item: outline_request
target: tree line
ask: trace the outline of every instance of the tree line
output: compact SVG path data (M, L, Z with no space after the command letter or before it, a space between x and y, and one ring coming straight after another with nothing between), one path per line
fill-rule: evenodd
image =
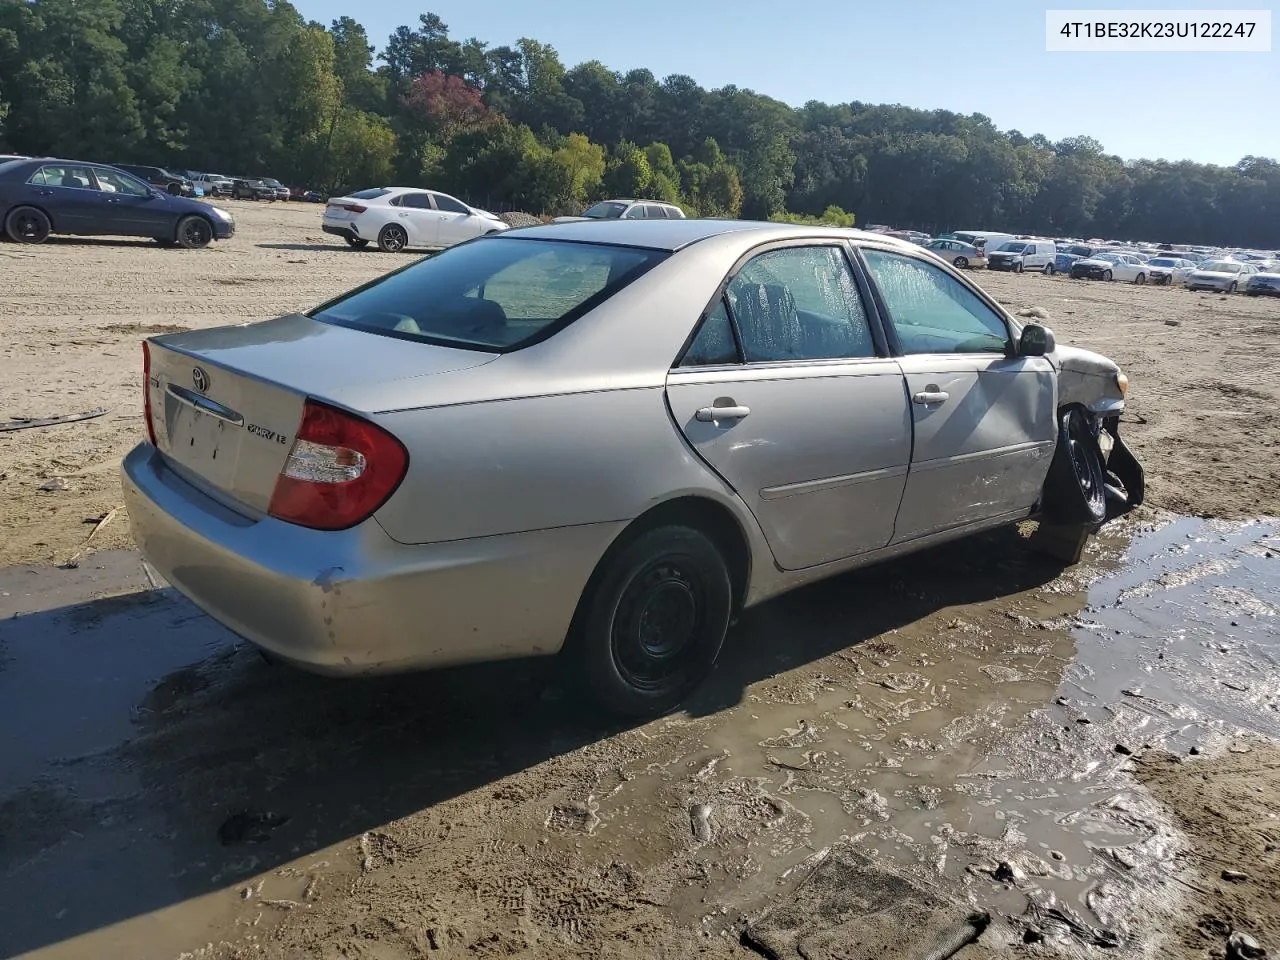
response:
M447 25L431 12L394 31L379 52L359 21L345 16L327 25L308 21L286 0L0 0L0 150L117 162L137 162L263 176L329 191L393 183L429 185L491 208L547 213L575 212L601 196L633 196L678 202L696 216L805 217L937 231L968 226L1062 235L1267 247L1280 246L1280 163L1252 155L1229 167L1181 161L1122 160L1085 135L1057 141L997 128L988 116L863 103L808 103L799 109L735 85L708 90L684 74L659 79L643 68L620 73L595 60L566 68L553 46L525 37L508 46L451 37Z

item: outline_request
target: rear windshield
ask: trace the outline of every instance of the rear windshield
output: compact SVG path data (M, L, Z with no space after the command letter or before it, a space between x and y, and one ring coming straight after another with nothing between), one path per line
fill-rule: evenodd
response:
M509 238L489 238L463 244L389 275L324 306L310 315L316 320L398 338L492 352L508 352L547 338L590 310L666 257L665 252L616 246Z
M391 191L385 188L371 188L349 194L350 198L361 200L371 200L385 195Z

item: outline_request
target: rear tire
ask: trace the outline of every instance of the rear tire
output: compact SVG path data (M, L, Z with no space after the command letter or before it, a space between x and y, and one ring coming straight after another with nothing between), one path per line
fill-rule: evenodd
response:
M10 239L17 243L38 244L47 240L52 231L51 221L45 213L37 208L26 206L21 206L11 210L5 220L5 232Z
M369 243L369 240L364 238L346 237L345 239L349 246L355 249L363 249L367 247Z
M213 229L210 223L201 216L197 215L189 215L181 219L177 225L176 240L179 245L187 249L201 249L208 246L213 238Z
M605 711L629 717L650 717L674 709L710 672L721 650L732 612L733 592L728 566L714 543L697 529L672 525L644 531L608 554L594 573L579 605L567 645L583 694Z
M958 269L965 269L970 265L966 256L958 256L953 261L953 265Z
M182 195L182 188L181 184L175 183L170 183L167 187L167 191L170 195L177 196Z
M1146 275L1143 273L1139 273L1134 281L1136 285L1146 285Z
M1091 430L1085 413L1079 407L1060 412L1058 441L1045 484L1044 509L1047 519L1056 524L1100 524L1106 517L1105 471L1099 446Z
M1054 275L1056 271L1055 265L1052 263L1047 263L1043 271L1045 275L1050 276Z
M408 241L407 234L404 228L397 224L386 224L379 233L377 243L380 250L390 253L400 253L407 247Z

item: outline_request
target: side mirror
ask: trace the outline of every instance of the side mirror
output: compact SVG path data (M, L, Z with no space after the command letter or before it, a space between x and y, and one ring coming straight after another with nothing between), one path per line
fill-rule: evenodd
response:
M148 193L148 199L159 199L167 195L157 188L152 187Z
M1023 328L1018 347L1018 355L1029 357L1043 356L1054 351L1056 347L1056 341L1051 330L1039 324L1029 324Z

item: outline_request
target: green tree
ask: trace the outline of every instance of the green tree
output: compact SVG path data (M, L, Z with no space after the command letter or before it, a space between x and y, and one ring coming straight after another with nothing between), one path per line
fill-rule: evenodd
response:
M554 150L551 156L554 162L560 165L566 172L567 194L560 199L564 207L580 209L600 188L605 172L606 165L604 148L591 142L585 135L575 133L568 136L560 147Z

